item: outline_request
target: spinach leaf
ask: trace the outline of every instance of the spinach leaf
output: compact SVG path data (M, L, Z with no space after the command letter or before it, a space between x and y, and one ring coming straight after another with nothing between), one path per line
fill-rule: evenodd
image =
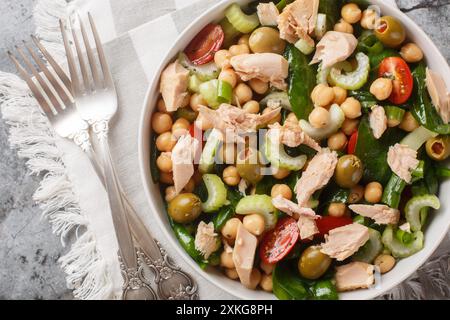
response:
M277 183L274 177L270 175L267 175L263 177L263 179L259 182L257 183L255 192L259 195L270 195L272 187Z
M350 97L353 97L359 101L360 101L362 107L365 112L368 112L371 108L379 103L377 100L369 91L360 90L358 91L351 91L348 93Z
M215 230L220 231L228 220L234 217L237 204L243 197L241 193L237 190L233 188L229 188L227 194L227 198L230 204L222 207L217 213L213 215L212 219L213 225L214 223Z
M403 131L397 128L389 128L379 140L375 139L369 124L368 117L364 116L361 121L358 131L358 140L356 146L355 155L359 157L363 163L364 169L363 181L368 183L369 182L376 181L384 185L389 181L392 172L387 162L387 154L389 147L400 141L405 135Z
M368 55L369 57L371 67L374 71L378 72L378 70L379 66L384 59L390 57L398 57L400 56L397 50L386 48L385 49L378 53L370 54Z
M327 21L327 30L333 30L334 25L337 23L340 18L340 14L342 2L341 0L320 0L319 4L319 8L318 12L326 15Z
M276 297L281 300L305 300L309 298L310 294L307 289L304 283L297 274L296 270L293 270L292 265L287 261L282 261L277 264L273 272L273 291Z
M293 112L295 113L298 119L303 119L307 120L309 115L314 107L310 95L316 84L316 72L315 67L309 65L309 61L308 57L300 52L296 47L291 44L286 47L285 56L289 63L288 92L289 100L291 104Z
M150 158L150 169L153 183L158 183L159 181L160 174L157 165L156 161L160 153L156 147L156 143L157 135L153 133L152 142L150 148L151 149Z
M450 125L444 123L433 105L429 96L425 80L426 78L426 65L422 62L414 69L412 73L414 80L414 93L412 97L412 106L411 111L416 120L425 127L430 130L440 134L450 134Z
M338 300L339 298L335 285L333 284L332 280L328 279L326 280L320 280L318 281L311 287L311 291L314 298L314 300Z
M347 203L349 195L350 195L350 190L339 187L334 181L331 181L320 194L319 199L320 207L318 208L322 209L332 203Z

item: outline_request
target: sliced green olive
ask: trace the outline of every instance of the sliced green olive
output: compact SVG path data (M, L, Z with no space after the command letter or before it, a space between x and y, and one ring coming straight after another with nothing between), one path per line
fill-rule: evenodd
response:
M387 47L396 48L400 46L404 42L406 37L406 33L404 28L401 22L397 19L391 16L385 16L380 19L379 24L375 31L375 34L380 41Z
M298 263L298 268L300 273L304 278L314 280L320 278L328 269L332 261L332 259L327 255L321 252L319 246L311 246L306 249L303 252Z
M198 115L198 113L188 107L183 107L185 108L179 108L176 112L176 118L183 118L187 120L192 123L193 122L195 121Z
M239 174L242 178L254 185L261 181L263 177L262 172L262 166L259 161L259 154L256 150L249 148L241 151L237 156L237 162L236 167Z
M357 156L353 155L345 155L340 158L336 167L335 176L336 183L343 188L352 188L358 184L362 177L363 173L363 165L361 161Z
M450 156L450 137L448 136L439 136L435 138L433 138L428 140L426 144L426 151L429 157L434 160L437 161L443 161L449 158Z
M168 203L168 213L173 220L178 223L189 223L197 219L201 212L202 212L201 201L199 197L192 193L183 193L178 195Z
M280 38L279 33L276 29L268 27L262 27L253 31L249 39L249 46L253 53L271 53L282 54L284 51L286 45L285 41Z

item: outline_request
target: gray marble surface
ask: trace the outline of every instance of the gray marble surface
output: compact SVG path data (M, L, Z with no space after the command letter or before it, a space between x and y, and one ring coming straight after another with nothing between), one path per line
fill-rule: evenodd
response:
M47 221L43 220L39 209L33 202L31 197L39 182L40 177L32 177L27 174L24 161L18 158L15 151L9 149L6 124L0 119L0 299L68 299L72 297L71 293L66 287L64 276L56 261L65 251L58 238L51 233L51 229ZM414 19L434 41L449 62L450 58L450 0L396 0L401 9ZM6 55L6 50L11 49L17 43L28 38L34 29L32 14L33 7L38 0L3 0L0 9L0 70L10 72L14 71Z

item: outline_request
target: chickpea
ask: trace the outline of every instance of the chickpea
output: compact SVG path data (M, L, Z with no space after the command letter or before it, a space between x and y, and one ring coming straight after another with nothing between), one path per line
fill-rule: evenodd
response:
M243 105L242 109L249 113L255 114L259 113L260 107L258 102L254 100L251 100L247 102Z
M392 92L393 88L393 84L391 79L383 78L377 78L372 84L370 88L370 93L372 93L377 99L381 101L385 100L389 98Z
M269 275L263 274L261 278L260 285L263 290L267 292L272 292L273 290L273 286L272 275Z
M338 151L342 150L346 147L348 140L346 135L341 131L338 132L332 135L328 138L327 143L328 147L332 150Z
M170 115L165 113L156 112L153 116L151 121L152 127L155 132L159 134L169 131L170 131L171 128L173 123L172 119Z
M423 52L420 47L413 43L408 43L401 48L400 54L405 61L409 63L416 63L422 60L424 56Z
M359 120L357 119L350 119L346 118L341 128L341 129L347 136L351 136L355 131L357 131L359 124Z
M200 105L206 106L207 104L208 103L204 100L203 96L197 93L194 93L190 98L190 106L193 111L198 112L198 109Z
M182 118L178 118L172 126L172 133L174 136L178 136L182 135L187 131L189 131L190 126L190 122L186 119Z
M227 277L233 280L235 280L239 279L239 276L236 270L236 269L232 268L234 269L225 269L225 273Z
M250 53L250 50L248 45L246 44L239 44L237 45L232 45L229 49L229 54L230 52L231 56L235 56L243 54L247 54Z
M230 52L227 50L220 50L216 52L214 56L214 61L216 65L220 68L224 68L228 66L229 66L230 62L231 56Z
M373 30L376 28L376 24L379 17L378 13L374 10L372 9L368 9L363 11L360 23L361 23L361 25L364 29Z
M349 23L342 19L339 22L334 25L334 31L346 33L353 34L353 26Z
M350 193L348 199L348 203L353 204L360 202L363 199L365 191L364 187L360 185L357 185L350 189Z
M170 202L172 199L176 197L175 187L174 186L170 186L165 189L165 200L168 202Z
M231 218L226 222L221 231L222 235L228 240L234 240L236 237L238 227L241 223L241 221L237 218Z
M383 255L380 255L375 259L374 264L379 267L381 273L383 274L389 272L394 267L396 262L395 258L390 255L386 254L381 254Z
M362 115L360 102L356 99L352 97L348 97L341 106L341 108L347 118L351 119L355 119L361 116Z
M274 269L275 269L275 264L269 264L262 261L260 263L260 269L267 275L272 274Z
M264 217L258 214L252 214L250 215L246 215L243 220L243 225L247 231L248 231L256 236L257 236L261 235L264 231L265 227L264 229L265 224Z
M157 166L160 171L163 172L168 173L172 171L172 161L170 157L165 153L163 153L159 155L156 161Z
M328 106L329 105L334 101L335 97L334 90L326 85L322 84L318 84L313 90L311 94L311 98L315 106L324 107Z
M322 107L315 107L309 116L309 121L312 126L316 128L323 128L327 126L330 122L330 114L327 109L326 109Z
M280 113L270 121L269 120L268 124L273 124L278 122L279 124L281 121L281 113ZM265 108L262 113L264 115L274 110L270 108Z
M225 69L220 72L218 79L229 83L232 87L233 89L237 84L237 76L233 69Z
M226 184L230 186L236 186L238 185L240 181L240 177L235 166L228 166L223 172L223 179Z
M374 203L379 203L381 200L383 192L383 187L380 183L376 182L371 182L366 186L364 194L364 197L367 202Z
M165 132L158 136L156 140L156 146L159 151L164 152L170 152L173 148L175 145L177 141L171 132Z
M172 185L174 184L173 175L174 174L170 173L160 172L160 176L159 179L162 184Z
M195 122L195 126L203 131L206 131L212 128L213 128L213 124L206 118L199 114Z
M362 14L362 12L358 5L354 3L350 3L345 5L344 5L341 10L341 14L343 19L350 24L352 24L356 23L361 20Z
M273 172L273 177L276 179L280 180L285 178L290 175L290 171L286 169L278 168L277 169L276 167L275 172Z
M249 86L244 83L239 83L234 89L234 96L236 97L237 101L240 105L242 105L251 100L252 100L253 94L252 90Z
M269 87L269 86L268 82L265 82L261 80L254 78L249 81L249 85L253 90L254 91L259 94L264 94L268 91Z
M258 269L254 268L251 273L250 278L250 282L247 288L252 290L256 289L256 288L260 282L261 278L261 273Z
M334 88L333 86L334 95L335 97L333 102L339 105L341 105L347 98L347 90L337 86L335 86Z
M238 42L239 45L244 44L248 46L249 44L249 42L250 34L246 34L242 35L239 39Z
M292 198L292 192L289 186L285 184L276 184L272 187L271 192L271 196L272 198L276 198L277 196L281 196L286 199L291 200Z
M161 98L160 98L157 103L157 110L162 113L170 113L167 110L164 100Z
M192 193L194 191L196 184L194 179L192 178L191 178L183 189L186 193Z
M414 117L411 112L407 111L399 127L403 130L407 132L411 132L418 128L420 126L419 124Z
M345 215L347 207L346 206L344 203L331 203L328 208L328 215L334 217L341 217Z
M232 257L232 253L229 253L225 251L223 251L220 256L220 265L225 268L230 269L236 268Z

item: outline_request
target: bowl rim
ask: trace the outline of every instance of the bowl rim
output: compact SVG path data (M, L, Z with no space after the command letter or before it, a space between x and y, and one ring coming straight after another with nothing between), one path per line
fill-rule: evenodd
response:
M207 272L198 266L180 245L173 232L167 226L167 221L163 221L156 213L157 208L155 205L152 193L148 183L152 183L151 178L147 173L149 165L145 160L145 149L149 146L144 142L149 138L145 135L149 134L145 129L148 123L146 123L147 115L153 113L154 107L149 104L153 97L157 89L161 72L166 65L174 56L171 51L178 46L181 41L207 16L215 13L219 10L234 2L245 3L251 2L248 0L222 0L217 3L205 11L185 28L178 36L162 59L155 73L151 78L145 97L140 117L138 132L138 150L140 174L147 200L153 215L156 215L157 222L164 235L176 251L191 268L197 273L209 282L233 296L242 299L248 298L245 294L241 294L242 291L233 291L220 280L213 277ZM382 11L390 11L394 12L396 17L401 17L403 23L407 23L408 31L414 31L415 37L422 39L430 46L430 50L434 52L433 58L438 58L443 65L442 74L447 75L450 79L450 67L441 52L430 38L411 18L401 11L397 6L393 6L392 0L369 0L370 3L382 7ZM374 289L353 291L356 296L351 299L358 299L357 292L365 292L364 299L373 299L383 294L397 286L409 277L428 260L442 242L447 235L450 228L450 221L448 221L447 226L435 242L427 246L427 252L420 260L416 262L416 267L398 277L390 283L381 289L375 287Z

